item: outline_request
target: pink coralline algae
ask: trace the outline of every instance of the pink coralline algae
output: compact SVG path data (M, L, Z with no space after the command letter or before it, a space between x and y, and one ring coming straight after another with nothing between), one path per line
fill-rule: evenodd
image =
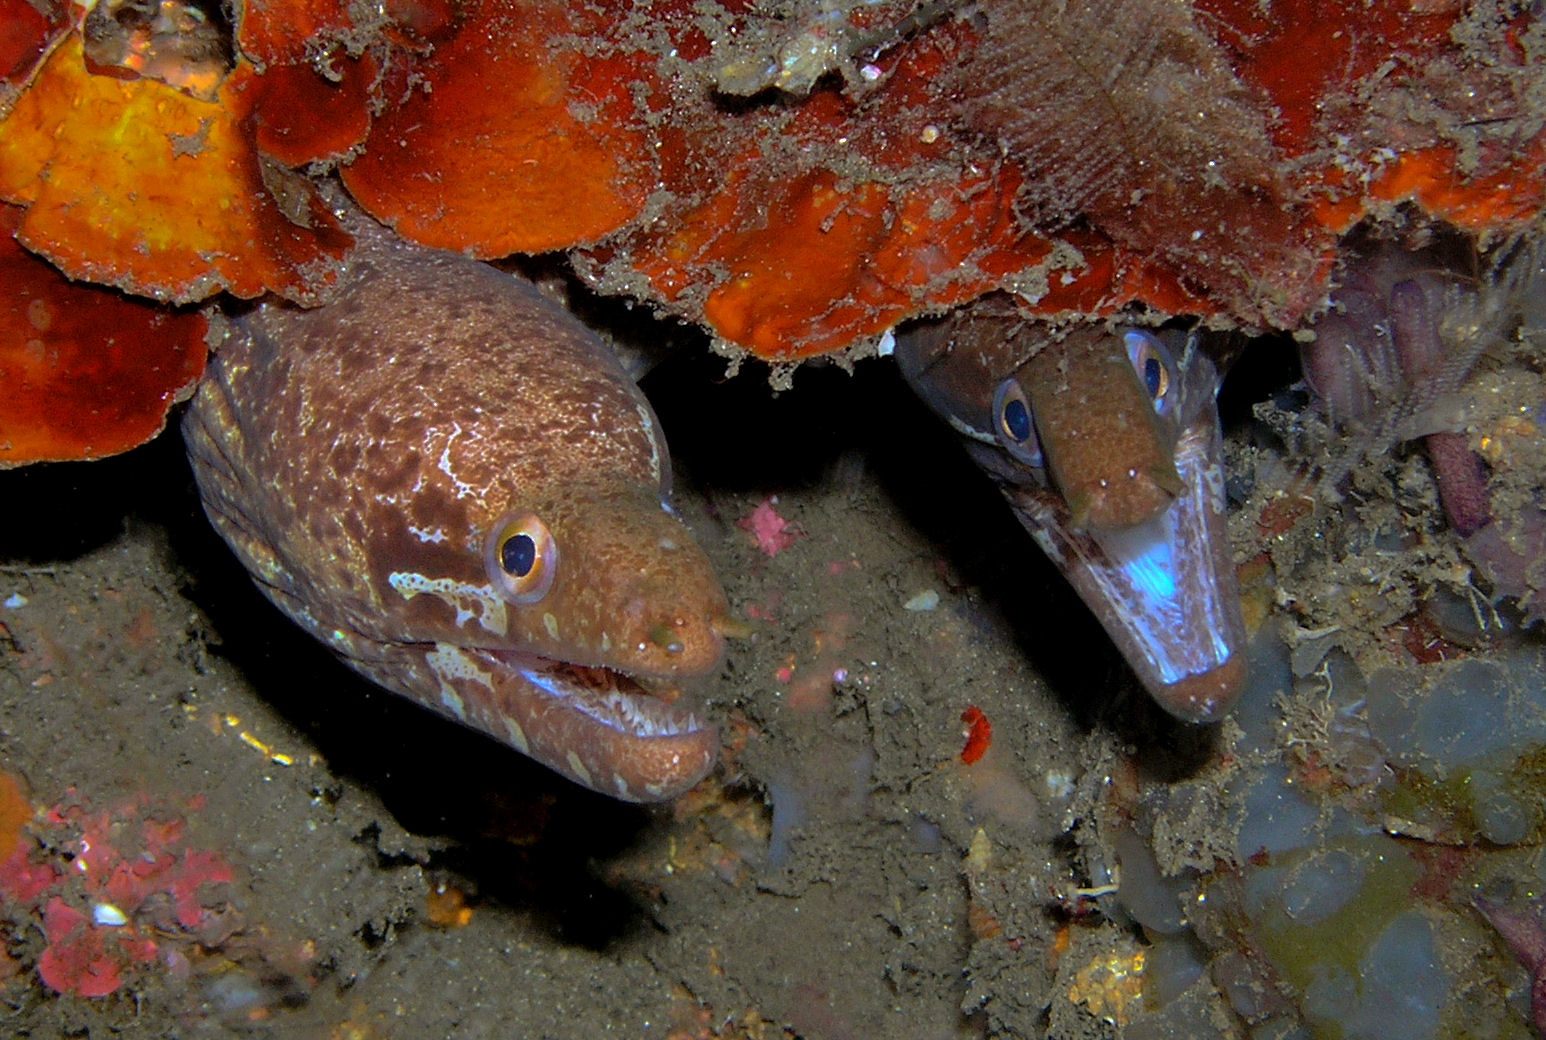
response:
M801 533L797 527L779 515L774 507L776 500L770 497L762 500L748 515L737 522L737 526L751 533L761 551L771 558L791 546Z
M62 803L48 810L32 828L37 841L22 841L0 865L0 921L41 926L47 945L36 963L41 982L57 993L100 998L116 991L132 971L160 961L176 972L188 959L177 947L195 943L210 949L224 943L240 923L224 892L235 876L231 865L216 853L191 846L186 836L187 818L140 795L105 811L95 810L71 792Z
M43 910L44 929L49 945L38 962L38 975L51 990L86 997L107 996L122 985L124 968L147 964L155 959L157 948L155 941L132 930L97 926L85 914L54 896Z

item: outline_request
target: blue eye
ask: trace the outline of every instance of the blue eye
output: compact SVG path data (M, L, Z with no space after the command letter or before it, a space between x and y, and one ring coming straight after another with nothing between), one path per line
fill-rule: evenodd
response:
M1164 387L1164 381L1165 375L1163 367L1157 358L1151 357L1145 359L1142 375L1145 387L1151 399L1158 396Z
M1016 460L1028 466L1039 469L1044 465L1029 403L1017 379L1012 377L1003 381L996 390L992 401L994 433L1001 446Z
M1152 334L1141 330L1132 330L1124 333L1124 342L1135 371L1145 391L1153 403L1157 412L1164 413L1167 398L1173 383L1174 362L1164 344Z
M1014 441L1022 443L1030 437L1032 431L1029 413L1023 400L1017 398L1006 401L1000 418L1005 431Z

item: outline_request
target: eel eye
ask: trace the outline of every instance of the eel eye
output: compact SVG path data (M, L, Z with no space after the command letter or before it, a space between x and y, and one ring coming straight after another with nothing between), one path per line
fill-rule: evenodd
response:
M484 559L486 572L495 590L506 600L519 605L528 605L540 601L548 592L555 578L558 564L558 549L552 534L540 518L532 514L508 515L495 525L485 544Z
M1012 377L1001 382L995 392L992 405L994 431L1001 445L1017 460L1033 468L1042 468L1044 464L1029 402L1018 380Z
M1174 382L1174 362L1168 350L1160 340L1150 333L1140 330L1130 330L1123 335L1128 354L1140 383L1152 401L1157 413L1163 415L1167 412L1168 398Z

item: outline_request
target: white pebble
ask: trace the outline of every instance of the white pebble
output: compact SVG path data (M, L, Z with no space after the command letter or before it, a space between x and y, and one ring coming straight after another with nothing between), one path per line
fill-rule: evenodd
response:
M92 908L92 919L95 924L102 927L121 927L127 924L128 918L119 908L109 903L93 903Z
M932 611L938 606L940 599L938 592L932 589L927 589L917 593L903 604L905 610L916 612Z

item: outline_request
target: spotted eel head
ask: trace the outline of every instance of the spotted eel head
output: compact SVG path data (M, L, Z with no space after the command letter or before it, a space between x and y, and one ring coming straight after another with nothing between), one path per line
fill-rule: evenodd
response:
M357 670L384 686L483 731L587 786L632 801L657 801L680 793L703 777L718 757L718 731L678 701L674 680L713 671L720 659L728 605L707 561L669 505L670 466L657 418L617 360L594 335L528 283L464 257L364 236L333 300L312 310L270 302L236 318L183 425L207 511L268 596Z

